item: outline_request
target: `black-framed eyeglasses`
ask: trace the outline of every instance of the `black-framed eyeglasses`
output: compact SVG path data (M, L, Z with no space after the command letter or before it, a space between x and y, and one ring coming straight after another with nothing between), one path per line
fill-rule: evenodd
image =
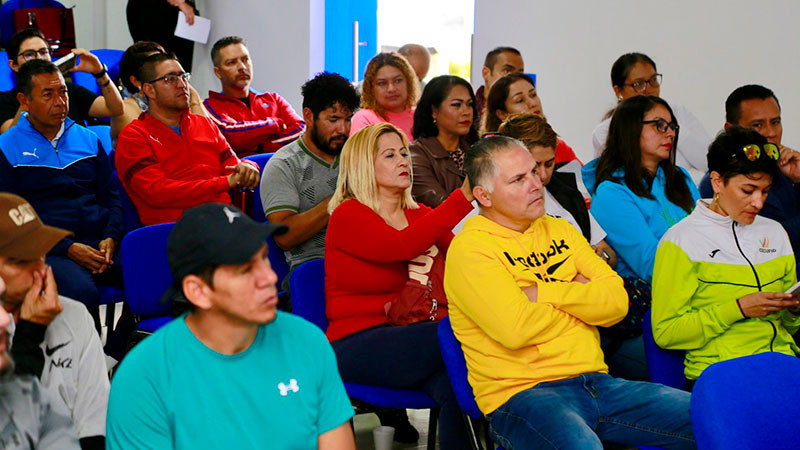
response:
M676 134L680 127L676 122L668 122L664 119L658 119L656 120L643 121L642 124L655 124L655 128L661 133L666 133L668 129L672 129Z
M761 156L762 152L767 155L767 157L776 161L780 159L780 149L776 144L768 143L761 146L754 144L744 146L741 150L744 155L749 161L754 162ZM735 157L739 156L739 152L733 152L730 157Z
M638 80L633 83L629 84L624 84L624 86L628 86L632 87L635 91L640 93L645 91L649 83L650 87L657 88L662 84L663 75L658 73L654 75L654 76L647 80Z
M191 74L187 72L183 72L178 74L168 74L163 76L146 82L146 83L153 84L159 81L163 81L167 84L172 85L176 85L179 79L187 84L190 79Z
M51 56L53 54L49 48L42 48L37 50L27 50L23 52L19 53L19 54L25 61L29 61L33 59L40 58L44 58L49 55Z

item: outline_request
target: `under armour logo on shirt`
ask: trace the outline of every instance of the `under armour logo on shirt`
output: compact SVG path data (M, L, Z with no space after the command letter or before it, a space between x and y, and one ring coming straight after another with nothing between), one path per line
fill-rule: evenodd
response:
M234 219L241 216L241 213L238 212L230 209L224 206L223 210L228 219L228 221L231 225L233 223Z
M289 391L295 392L299 392L299 387L297 383L296 379L290 379L289 386L281 382L278 386L281 396L287 396Z

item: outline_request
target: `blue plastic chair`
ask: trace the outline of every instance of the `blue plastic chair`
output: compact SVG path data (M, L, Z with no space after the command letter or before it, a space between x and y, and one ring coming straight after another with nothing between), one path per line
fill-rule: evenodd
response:
M264 212L259 190L255 190L253 198L253 219L259 222L265 222L266 218ZM273 153L263 153L265 154L260 154L248 156L242 159L250 160L257 163L260 169L260 175L263 176L263 172L266 165L270 158L272 157Z
M313 323L325 331L328 325L325 313L324 268L324 258L303 263L295 270L289 281L292 298L293 313ZM433 450L436 444L436 417L434 410L439 407L432 398L422 391L396 389L345 382L345 388L349 397L370 407L400 409L431 409L431 417L429 421L428 449Z
M99 58L98 59L108 67L108 74L113 83L116 83L119 76L119 68L121 59L124 53L124 50L110 49L95 49L90 52ZM95 78L91 73L83 72L72 72L71 76L74 83L85 88L98 95L102 95L102 91Z
M106 154L110 156L113 151L111 133L111 127L107 125L92 125L87 127L94 132L99 137L104 149Z
M171 320L171 302L162 302L161 298L164 293L173 283L172 275L168 264L166 248L168 236L175 223L167 223L152 226L142 227L127 234L123 240L121 250L122 266L126 298L132 314L141 320L137 324L138 331L153 332Z
M131 199L128 195L121 183L118 176L118 172L114 169L114 178L120 197L122 207L124 230L126 234L143 226L138 214L137 210Z
M465 359L461 345L455 336L450 322L450 318L446 317L439 323L438 330L439 345L452 387L460 407L465 416L465 422L470 435L470 442L473 450L483 450L470 418L475 419L486 420L475 401L474 392L468 381L468 373Z
M16 80L14 72L10 68L7 63L8 59L8 55L6 51L0 51L0 91L9 91L14 89L16 85Z
M746 449L761 450L794 448L800 441L800 428L794 420L800 416L800 383L800 358L783 354L768 352L720 362L707 367L697 380L693 390L690 409L695 438L699 449Z
M667 386L683 390L687 390L687 381L684 374L684 364L685 352L681 350L666 350L659 347L654 340L651 319L651 311L647 311L643 320L643 338L648 369L651 382L660 383Z
M278 276L278 286L281 286L284 279L288 274L290 269L286 260L283 250L276 245L272 236L267 239L268 249L268 258L273 269ZM253 194L253 219L258 222L267 222L264 212L260 196L259 190L255 190ZM266 165L274 153L263 153L242 158L257 163L260 169L260 173L263 177L263 172Z
M5 49L10 39L15 32L14 19L14 10L19 9L23 7L23 0L7 0L0 8L0 32L2 35L2 44ZM24 0L24 8L64 8L63 4L54 0Z

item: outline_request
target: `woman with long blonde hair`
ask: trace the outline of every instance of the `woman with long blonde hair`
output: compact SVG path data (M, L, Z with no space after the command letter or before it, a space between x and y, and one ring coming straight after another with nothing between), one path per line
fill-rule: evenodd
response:
M329 323L326 334L336 352L340 374L344 381L396 388L423 390L435 400L441 408L439 440L441 449L463 449L469 446L465 429L439 350L436 322L424 322L408 326L389 325L387 310L409 281L411 267L416 277L420 275L419 262L446 253L453 236L450 230L472 209L472 194L467 183L455 191L436 210L417 204L411 196L412 172L407 140L398 127L382 122L360 130L347 141L340 156L340 171L336 190L328 205L331 213L326 236L325 273L326 313Z

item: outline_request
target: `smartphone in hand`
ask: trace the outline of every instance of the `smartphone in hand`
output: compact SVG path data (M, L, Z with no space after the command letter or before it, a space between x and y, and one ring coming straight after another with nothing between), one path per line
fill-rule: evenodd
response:
M77 60L75 53L71 53L63 57L58 59L54 63L63 74L67 74L71 69L75 67Z

